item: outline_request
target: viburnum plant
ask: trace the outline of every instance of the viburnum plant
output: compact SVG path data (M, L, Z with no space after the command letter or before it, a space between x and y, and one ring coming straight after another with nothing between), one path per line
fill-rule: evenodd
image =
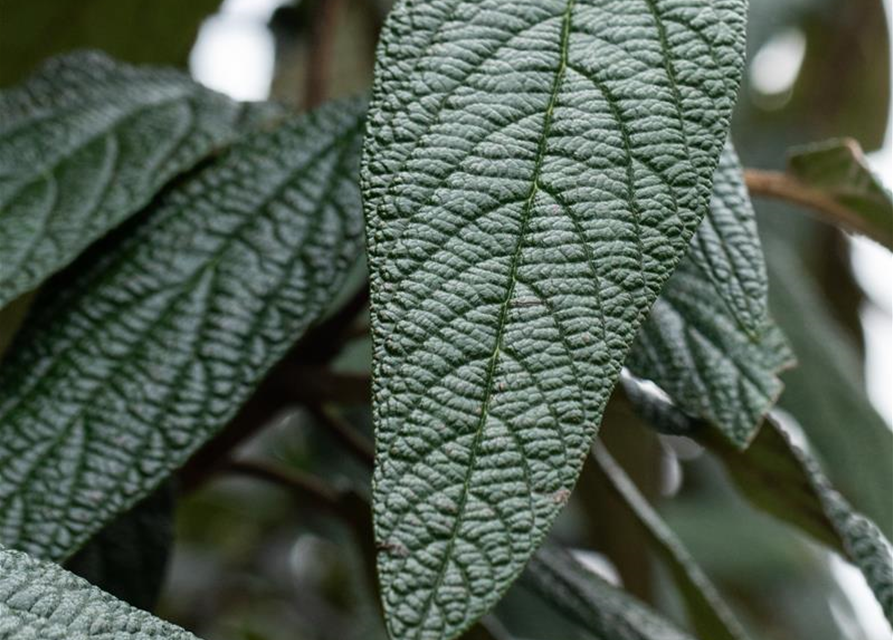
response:
M851 140L833 140L793 151L787 172L743 171L728 134L745 58L746 0L398 0L379 39L372 97L335 101L298 115L272 103L236 103L171 70L125 64L96 51L53 57L21 85L0 91L0 307L31 307L0 368L0 640L194 638L63 570L61 563L134 605L150 608L161 567L129 556L153 553L151 514L171 510L171 497L223 469L283 484L308 508L347 521L370 562L386 628L393 640L509 637L492 611L515 581L587 638L743 640L747 633L703 572L597 437L609 399L665 434L693 439L717 457L745 498L835 551L860 569L889 621L893 618L893 564L883 528L851 508L773 409L795 356L768 312L768 277L749 192L795 201L834 223L893 248L893 204ZM686 630L603 578L547 534L571 496L585 462L621 503L667 568L688 615ZM233 450L269 420L265 407L284 393L308 408L335 434L340 451L374 467L372 486L343 489L265 462L233 458ZM373 348L371 378L339 373L328 366L359 331L368 304ZM337 406L371 402L375 440L373 448Z

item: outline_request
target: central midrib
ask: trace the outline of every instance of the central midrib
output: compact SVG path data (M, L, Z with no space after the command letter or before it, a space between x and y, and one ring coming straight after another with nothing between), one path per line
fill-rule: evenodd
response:
M471 456L463 482L463 487L457 510L457 516L451 531L437 578L426 600L421 619L426 618L444 578L457 538L469 492L469 485L476 466L477 457L492 400L495 375L500 353L500 348L506 328L510 303L514 293L522 249L529 225L535 198L539 190L539 181L547 149L554 111L557 101L559 92L568 64L568 52L573 10L577 0L568 0L563 16L560 49L560 60L553 84L550 99L544 115L543 132L539 141L530 189L522 212L520 229L510 265L508 291L500 309L494 349L489 361L485 381L484 406L477 424L471 450Z

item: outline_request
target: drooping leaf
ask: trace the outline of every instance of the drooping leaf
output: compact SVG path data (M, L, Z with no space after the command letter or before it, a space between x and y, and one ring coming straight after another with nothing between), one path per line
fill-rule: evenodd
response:
M743 181L742 168L730 144L724 152L714 179L713 195L709 212L693 240L688 254L666 285L643 326L625 364L637 376L651 380L666 391L682 409L715 423L731 441L742 447L753 437L762 418L775 403L783 388L777 373L793 364L793 358L782 333L769 317L768 279L754 212Z
M833 488L818 464L808 453L792 443L790 437L772 416L767 417L755 440L746 451L740 451L718 436L708 422L689 417L665 400L658 397L634 380L626 379L624 387L630 400L658 430L675 435L684 435L695 439L720 457L742 494L756 506L797 527L844 556L861 570L888 619L893 625L893 548L875 523L854 509L844 497Z
M362 218L357 175L363 106L358 103L338 103L245 140L165 195L136 228L102 254L90 255L72 271L71 282L60 284L35 303L35 312L11 349L0 372L0 542L52 560L64 560L103 525L151 491L233 416L263 375L325 310L360 251Z
M150 611L154 608L166 576L168 560L173 543L173 516L174 504L172 487L167 483L128 511L122 514L91 539L89 543L64 565L67 570L83 578L104 591L142 610Z
M698 637L714 640L743 640L746 635L741 625L727 606L712 583L672 531L648 503L631 480L603 446L596 444L593 449L593 457L603 482L613 491L623 505L634 517L653 550L667 566L685 604L690 621Z
M193 635L116 599L80 578L52 564L38 561L21 552L0 548L0 637L4 640L120 640L127 637L136 640L197 640Z
M232 140L246 108L204 88L179 72L131 66L115 62L101 53L87 52L53 59L22 86L0 92L0 300L0 306L41 283L48 276L70 263L91 243L141 209L173 177L190 168L216 148Z
M786 245L767 239L765 245L771 283L770 298L772 311L789 340L800 365L782 375L786 390L778 403L802 426L833 484L863 513L877 524L889 540L893 535L893 476L890 472L890 462L893 458L893 432L874 408L861 381L863 372L852 341L830 313L801 261L794 256Z
M693 640L690 636L631 596L588 571L567 553L555 548L544 547L532 558L520 584L530 589L572 621L592 634L593 640Z
M73 49L100 49L119 59L133 63L145 63L181 66L185 64L202 18L216 9L222 0L151 0L79 0L75 2L60 2L56 0L2 0L0 27L0 86L7 86L22 79L46 58Z
M636 328L680 258L708 205L712 176L723 145L742 64L744 1L668 0L410 0L397 3L383 32L364 155L363 176L372 295L377 462L374 503L380 572L389 626L393 637L431 640L455 637L497 601L541 541L572 488Z
M893 249L893 196L869 167L859 144L854 139L837 139L793 149L789 158L789 173L803 185L834 201L840 208L841 213L848 226L882 243L889 249Z

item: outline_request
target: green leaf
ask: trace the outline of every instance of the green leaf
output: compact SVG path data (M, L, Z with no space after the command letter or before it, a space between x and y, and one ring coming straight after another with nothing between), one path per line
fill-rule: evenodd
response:
M534 556L522 578L521 584L529 588L569 619L588 631L597 639L624 640L693 640L692 638L633 597L614 587L588 571L568 554L555 548L544 547Z
M190 168L210 152L233 139L246 108L204 88L178 72L118 64L100 53L84 52L52 60L24 85L0 93L0 256L0 306L40 284L48 276L70 263L91 243L144 207L168 180Z
M154 609L167 573L167 565L173 543L173 522L174 500L172 487L168 483L113 521L92 538L89 543L64 565L67 570L87 580L104 591L140 609L150 611Z
M220 5L220 0L151 0L78 0L74 2L60 2L56 0L2 0L0 27L0 86L6 86L20 80L46 58L69 50L85 48L100 49L120 59L134 63L148 63L181 66L185 64L202 18Z
M740 164L732 147L727 145L714 179L714 189L709 212L693 240L688 254L666 285L642 328L625 365L638 377L651 380L667 392L682 409L717 424L729 440L744 448L754 436L763 417L775 403L783 388L777 373L792 365L793 358L782 333L768 315L768 279L754 212L744 184Z
M849 228L862 233L893 249L893 196L869 167L859 144L854 139L837 139L793 149L789 157L789 173L803 185L830 199L839 206L840 218Z
M54 565L38 561L20 552L0 548L0 638L8 640L118 640L124 637L142 640L196 640L195 636L122 602L94 587L84 580Z
M593 449L593 457L603 482L619 499L620 503L632 516L652 548L667 566L685 604L690 621L699 637L712 640L743 640L746 635L741 625L722 599L717 590L680 541L640 493L632 481L604 447L596 443Z
M712 176L724 143L743 58L744 1L668 0L433 0L397 3L382 36L362 169L371 277L377 458L374 503L381 583L390 631L395 638L440 639L454 638L496 602L541 542L574 484L636 329L684 252L708 205Z
M893 548L875 523L853 509L846 499L833 488L818 464L807 452L792 443L790 437L772 417L767 418L751 446L745 451L738 450L717 435L709 423L689 417L632 380L625 380L627 396L656 428L666 433L691 437L718 455L743 495L756 506L797 527L846 557L861 570L888 619L893 625Z
M771 283L770 296L773 315L784 329L800 365L782 375L786 389L778 404L801 424L834 485L849 498L858 509L878 524L889 540L893 535L893 476L890 472L890 462L893 458L893 432L873 407L862 383L863 368L856 355L855 346L824 304L814 282L787 245L769 240L765 243Z
M149 210L139 226L101 254L90 255L71 272L72 282L56 285L35 303L35 312L13 346L0 373L0 542L46 559L64 560L106 523L148 494L233 416L262 377L325 310L361 251L362 221L357 175L363 111L361 103L340 103L288 121L274 131L250 137L169 192Z

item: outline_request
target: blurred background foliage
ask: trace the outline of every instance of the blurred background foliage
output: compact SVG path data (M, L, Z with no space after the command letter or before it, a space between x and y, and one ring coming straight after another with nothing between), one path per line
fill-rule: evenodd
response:
M127 571L114 575L114 592L162 614L208 640L369 640L385 638L369 576L369 553L343 523L236 465L200 482L189 478L145 502L139 531L119 535L110 530L100 545L115 540L143 580L128 583ZM0 87L18 81L47 56L74 48L95 47L128 61L189 67L198 79L242 99L273 98L300 109L327 99L366 91L371 83L376 39L390 2L377 0L0 0ZM601 438L720 588L755 637L778 640L880 640L888 636L879 610L856 572L795 531L748 506L733 489L717 462L688 440L657 436L619 403L609 405ZM887 286L868 293L853 272L853 241L795 208L773 201L756 201L771 274L773 313L791 340L801 366L784 374L786 390L780 401L790 429L818 457L837 487L893 538L893 431L868 398L864 375L867 350L863 319L873 313L889 326L891 273L872 274ZM791 146L839 136L855 137L868 152L881 149L887 135L891 79L888 23L882 0L751 0L748 68L732 132L745 166L782 169ZM681 622L683 613L665 568L650 553L642 533L592 469L587 469L553 536L584 553L589 565ZM317 422L344 419L372 439L368 405L342 406L325 414L303 411L296 402L262 413L269 426L239 450L239 459L271 459L283 468L315 474L360 506L370 483L369 463ZM577 632L522 587L515 587L499 607L491 628L529 639L577 638ZM335 361L336 370L349 375L369 373L370 347L361 325ZM24 298L0 314L0 354L29 304ZM84 576L110 575L88 547L70 566ZM893 163L888 145L881 160Z

